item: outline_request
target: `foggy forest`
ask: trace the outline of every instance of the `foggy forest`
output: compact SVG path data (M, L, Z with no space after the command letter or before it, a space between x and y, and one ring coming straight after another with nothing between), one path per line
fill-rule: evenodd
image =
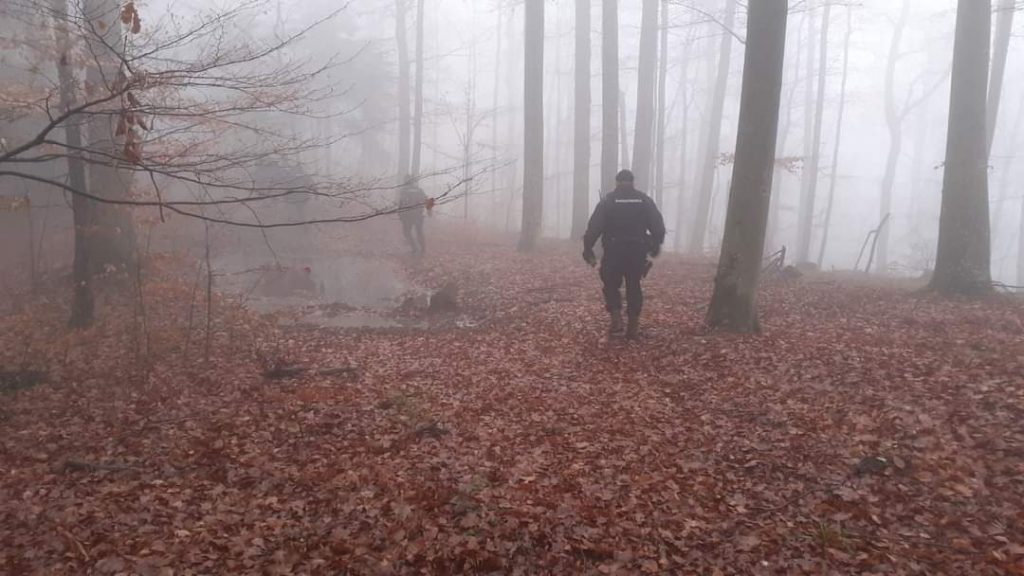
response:
M1024 1L995 0L0 0L0 573L16 575L385 574L877 574L1024 575L1024 152Z

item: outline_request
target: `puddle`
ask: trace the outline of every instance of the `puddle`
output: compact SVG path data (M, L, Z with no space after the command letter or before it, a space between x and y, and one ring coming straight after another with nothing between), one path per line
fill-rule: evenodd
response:
M426 293L414 285L399 266L390 261L357 257L345 257L329 259L289 259L288 266L234 256L218 262L216 266L225 272L217 281L218 288L242 295L251 309L260 312L293 311L300 312L299 323L326 327L345 328L394 328L424 326L418 322L398 320L391 315L404 303Z

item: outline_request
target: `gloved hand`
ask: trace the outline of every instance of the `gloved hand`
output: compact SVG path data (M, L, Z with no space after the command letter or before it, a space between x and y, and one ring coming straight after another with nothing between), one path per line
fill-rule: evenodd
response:
M661 251L661 245L652 245L648 252L649 254L652 258L656 258L660 255Z
M585 248L582 255L585 262L592 267L596 266L597 262L597 258L592 248Z

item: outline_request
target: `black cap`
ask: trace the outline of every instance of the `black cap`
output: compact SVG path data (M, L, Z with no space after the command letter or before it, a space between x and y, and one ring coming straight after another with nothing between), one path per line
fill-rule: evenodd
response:
M619 172L616 176L615 181L621 183L630 183L634 182L634 176L632 172L627 169Z

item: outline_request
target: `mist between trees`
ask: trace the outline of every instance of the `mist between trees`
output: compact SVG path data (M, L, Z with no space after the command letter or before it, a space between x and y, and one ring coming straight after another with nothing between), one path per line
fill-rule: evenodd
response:
M1024 283L1024 200L1018 186L1024 167L1017 149L1024 110L1024 83L1009 71L1018 59L1013 0L968 3L972 10L951 0L802 1L785 3L784 51L778 80L749 67L750 5L734 0L646 0L634 3L389 0L340 3L261 0L230 2L79 0L10 0L2 5L2 149L0 155L5 266L35 279L46 269L74 262L76 324L88 324L91 276L108 269L130 270L153 223L198 221L204 229L231 226L267 231L363 221L397 212L396 191L410 182L422 187L439 217L520 234L519 249L529 252L540 238L579 238L590 210L621 167L630 167L667 216L670 245L689 256L734 259L728 224L739 211L757 209L733 224L746 231L765 214L763 231L740 242L759 260L785 248L791 263L896 276L933 276L936 289L971 293ZM778 120L762 127L775 143L770 163L754 170L743 164L744 101Z

